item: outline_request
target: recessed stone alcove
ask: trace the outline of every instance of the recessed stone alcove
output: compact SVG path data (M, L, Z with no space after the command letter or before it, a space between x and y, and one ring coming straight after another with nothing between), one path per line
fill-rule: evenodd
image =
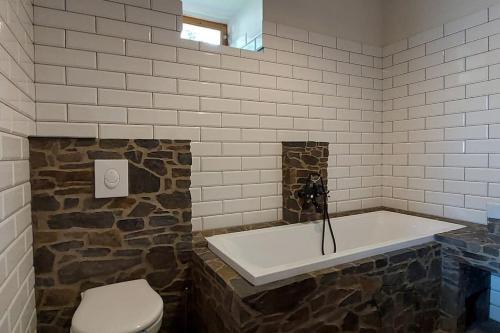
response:
M318 210L313 206L304 207L303 201L299 196L299 192L306 184L308 178L311 173L315 173L320 174L326 187L328 182L328 176L327 172L329 151L327 142L321 142L306 141L302 142L282 142L282 180L283 216L283 220L290 223L320 220L322 217L322 209Z
M164 300L163 332L178 332L184 329L186 310L186 289L190 284L189 268L192 249L190 180L192 160L189 141L151 140L114 140L47 138L31 138L30 143L30 152L36 293L39 332L69 332L72 315L79 302L80 292L89 288L132 279L145 278ZM94 163L95 159L127 159L129 163L129 196L120 198L94 199Z

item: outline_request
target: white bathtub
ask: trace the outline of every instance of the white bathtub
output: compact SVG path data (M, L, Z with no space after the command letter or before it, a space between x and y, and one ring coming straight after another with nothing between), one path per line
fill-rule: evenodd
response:
M368 213L331 219L333 230L335 234L337 245L337 253L331 254L333 248L330 235L326 226L325 247L327 255L321 256L321 234L322 226L321 222L295 224L233 233L207 237L209 249L222 259L253 285L260 285L301 274L408 247L422 244L433 240L435 234L463 228L461 225L386 211L377 211Z

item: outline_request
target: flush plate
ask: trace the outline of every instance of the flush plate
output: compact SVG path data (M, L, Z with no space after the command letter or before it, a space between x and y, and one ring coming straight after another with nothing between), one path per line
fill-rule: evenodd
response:
M98 198L121 197L128 196L128 160L122 159L124 160L95 160L95 197Z

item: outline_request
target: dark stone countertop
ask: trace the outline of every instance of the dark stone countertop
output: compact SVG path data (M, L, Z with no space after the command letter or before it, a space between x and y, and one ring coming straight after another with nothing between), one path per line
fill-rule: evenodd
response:
M485 255L489 257L494 257L498 258L500 253L500 244L493 239L489 233L486 225L461 222L459 223L467 226L464 228L436 235L435 237L436 241L444 245L455 247L470 253Z

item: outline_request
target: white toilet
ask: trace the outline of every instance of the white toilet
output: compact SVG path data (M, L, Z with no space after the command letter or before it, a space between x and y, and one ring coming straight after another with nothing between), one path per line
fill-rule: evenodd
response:
M146 280L140 279L126 282L118 283L90 289L82 293L82 300L75 313L72 319L71 333L157 333L161 326L163 311L163 302L161 298L149 285Z

